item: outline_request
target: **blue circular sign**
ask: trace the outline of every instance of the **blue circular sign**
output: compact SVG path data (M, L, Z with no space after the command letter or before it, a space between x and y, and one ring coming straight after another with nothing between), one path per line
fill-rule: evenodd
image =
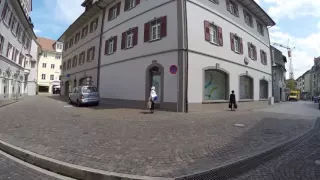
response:
M69 78L70 76L70 74L68 74L65 76Z
M171 74L176 74L178 70L178 67L175 65L171 65L169 69Z

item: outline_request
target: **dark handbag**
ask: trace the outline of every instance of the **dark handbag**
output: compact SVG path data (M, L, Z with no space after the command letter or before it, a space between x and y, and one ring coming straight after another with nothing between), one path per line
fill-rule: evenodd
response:
M230 102L229 104L229 108L232 108L232 104Z
M237 104L234 104L234 108L237 109Z

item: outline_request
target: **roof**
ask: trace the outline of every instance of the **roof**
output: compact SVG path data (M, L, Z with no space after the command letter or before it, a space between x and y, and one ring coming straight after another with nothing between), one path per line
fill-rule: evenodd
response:
M40 45L41 46L43 51L55 51L53 44L55 44L56 41L54 40L42 37L38 37L37 41Z
M276 24L273 20L254 0L238 0L238 2L248 9L257 17L267 26L274 26Z

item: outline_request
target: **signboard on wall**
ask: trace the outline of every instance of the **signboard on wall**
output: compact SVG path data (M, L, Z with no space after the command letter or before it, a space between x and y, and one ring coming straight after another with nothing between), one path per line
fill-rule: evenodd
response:
M171 65L169 69L170 73L172 74L176 74L178 71L178 67L175 65Z

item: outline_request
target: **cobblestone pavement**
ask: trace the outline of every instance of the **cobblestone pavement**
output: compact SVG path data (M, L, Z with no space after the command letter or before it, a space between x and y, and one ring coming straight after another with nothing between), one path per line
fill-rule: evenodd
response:
M263 164L262 164L251 171L244 174L238 177L233 180L319 180L320 178L320 131L317 134L294 148L292 150L288 151L282 155ZM316 160L318 163L317 165Z
M17 102L16 100L0 100L0 107L3 107L10 104Z
M185 114L165 112L157 112L151 115L141 110L116 108L106 106L82 108L70 106L64 102L46 97L37 96L28 98L12 105L0 108L0 139L14 145L33 152L63 161L79 165L115 172L151 176L174 177L185 175L207 170L254 154L288 140L309 130L315 122L316 113L311 116L304 116L281 113L258 111L260 112L247 111L195 114ZM296 104L293 108L312 108L312 106ZM238 128L235 124L245 125Z
M29 168L14 161L0 154L0 179L3 180L58 180L58 179L51 177Z

